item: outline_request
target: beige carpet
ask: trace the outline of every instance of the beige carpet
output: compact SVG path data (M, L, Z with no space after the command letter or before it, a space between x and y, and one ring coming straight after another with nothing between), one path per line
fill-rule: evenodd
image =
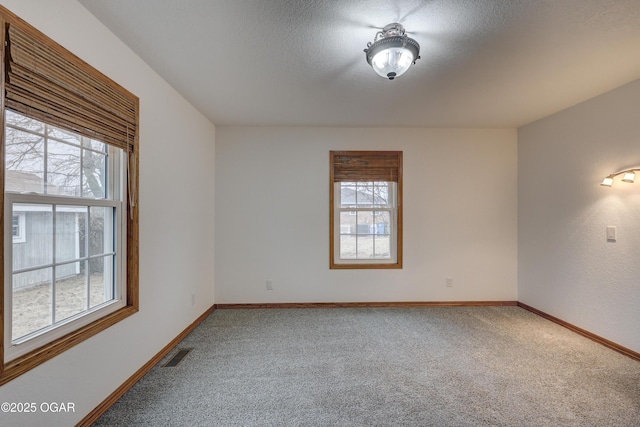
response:
M460 307L452 308L390 308L217 310L177 347L194 349L175 367L161 367L176 350L150 372L98 421L99 426L512 426L640 426L640 362L628 358L517 307Z

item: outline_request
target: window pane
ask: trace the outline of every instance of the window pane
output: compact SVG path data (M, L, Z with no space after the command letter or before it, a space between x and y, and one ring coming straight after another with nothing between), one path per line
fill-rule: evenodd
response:
M12 212L12 240L14 244L26 243L25 234L25 214L21 212L16 214Z
M52 268L46 268L13 275L12 312L12 339L15 340L33 332L37 331L52 324Z
M74 144L81 145L81 136L64 130L58 128L50 125L47 128L49 137L58 139Z
M374 258L374 238L370 235L366 236L359 235L357 238L357 258L362 259Z
M52 205L28 204L19 204L15 203L13 206L13 216L24 215L24 243L13 243L13 261L12 265L14 270L39 266L52 263L53 259L53 255L52 251L53 245L52 235L53 225Z
M356 216L357 220L356 233L359 234L371 234L370 225L372 222L372 211L358 211Z
M6 127L5 132L6 141L5 160L6 178L5 187L7 191L44 193L44 137Z
M56 205L56 222L55 226L56 232L56 262L58 263L76 259L86 254L84 242L87 216L87 206Z
M79 197L104 198L106 194L106 179L107 146L102 142L83 137L51 126L46 126L47 132L45 137L45 124L18 114L7 111L6 142L6 191L44 193L56 195L61 194ZM33 132L26 132L11 126L28 129ZM47 175L45 178L45 158ZM80 147L81 142L86 149Z
M81 196L81 178L80 161L81 149L65 143L50 140L48 141L47 170L47 194L62 194L72 196Z
M358 183L357 187L356 196L356 202L358 207L371 207L373 202L373 187L372 183L366 182L361 182L363 183Z
M375 224L373 234L390 234L391 229L390 228L390 212L386 211L374 211L374 218Z
M13 237L16 237L20 235L20 216L16 215L12 215L12 233Z
M98 198L105 198L105 181L106 155L87 150L83 150L82 190L83 192L82 197Z
M106 146L103 142L88 138L82 138L83 144L84 147L103 153L107 152L106 151Z
M10 125L42 134L44 131L44 126L42 122L35 120L14 112L10 110L6 109L5 112L6 113L5 117L6 125Z
M356 207L356 184L351 182L340 182L341 200L341 207Z
M389 188L388 183L382 182L376 182L374 188L374 205L381 207L386 207L390 206L389 195Z
M114 241L112 229L113 219L113 208L109 207L90 207L89 234L88 233L89 256L100 255L100 254L109 253L114 251Z
M86 265L86 261L61 265L56 267L55 299L56 303L55 308L55 321L58 322L84 311L87 307L87 288L85 271Z
M386 258L386 259L390 258L390 235L376 235L374 243L375 243L375 248L374 257L377 258Z
M350 235L340 235L340 259L356 259L357 255L356 247L357 243L357 239L356 236Z
M113 285L113 257L107 255L107 257L91 259L89 262L90 270L90 307L94 307L104 302L112 300L115 297Z
M356 222L357 216L352 214L350 210L346 212L340 212L340 234L351 234L356 232Z

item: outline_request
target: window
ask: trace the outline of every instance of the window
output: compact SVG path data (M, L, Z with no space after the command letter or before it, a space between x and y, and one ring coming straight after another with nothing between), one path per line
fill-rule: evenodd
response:
M13 244L19 243L23 243L26 241L25 234L25 213L19 213L14 211L12 217L12 240Z
M0 6L0 17L4 24L4 93L3 171L4 179L2 203L5 214L2 227L6 241L12 228L11 239L3 245L4 273L2 284L4 306L1 329L3 349L0 371L0 385L136 312L138 305L138 215L136 206L138 149L137 142L138 99Z
M11 318L4 321L12 325L6 332L6 359L15 358L49 341L48 335L58 335L69 331L68 319L116 309L122 306L126 289L118 286L126 282L126 277L116 277L122 270L122 243L126 237L126 223L123 219L122 159L124 150L58 128L11 111L5 111L5 208L12 212L13 244L5 255L7 266L11 265L11 293L7 299L11 301ZM26 243L25 230L27 219L31 238Z
M337 151L331 151L330 156L330 199L331 203L330 224L330 268L402 268L402 152Z

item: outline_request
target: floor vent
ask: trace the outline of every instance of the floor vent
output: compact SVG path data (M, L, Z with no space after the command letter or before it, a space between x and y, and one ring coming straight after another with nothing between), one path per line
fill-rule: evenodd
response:
M180 349L175 356L170 359L167 363L162 366L164 367L174 367L178 365L183 359L192 349L190 348L188 349Z

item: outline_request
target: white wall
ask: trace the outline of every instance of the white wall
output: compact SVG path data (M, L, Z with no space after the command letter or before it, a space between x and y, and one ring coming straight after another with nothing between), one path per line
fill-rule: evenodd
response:
M80 420L200 315L213 304L213 271L214 161L215 127L200 114L75 0L0 0L2 4L135 94L140 98L140 311L136 314L0 388L0 402L75 402L76 412L71 414L0 414L0 425L23 426L70 426ZM192 293L196 298L195 306L190 303Z
M217 126L216 139L216 303L414 301L516 300L517 260L517 146L515 130L487 130L239 127ZM404 156L404 268L400 270L329 270L329 150L403 150ZM445 287L445 277L454 277L454 288ZM274 289L267 292L265 280L272 280Z
M607 93L519 129L519 300L523 302L633 350L640 351L640 190L638 182L634 185L617 182L611 189L598 185L606 175L631 167L640 166L640 79ZM615 243L606 241L605 226L617 226L618 239Z

